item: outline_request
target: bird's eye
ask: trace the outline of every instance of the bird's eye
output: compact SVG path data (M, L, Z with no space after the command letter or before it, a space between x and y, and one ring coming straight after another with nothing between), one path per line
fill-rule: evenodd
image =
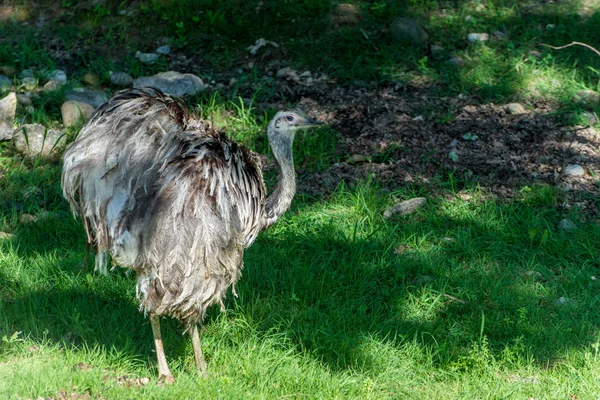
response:
M288 115L287 117L286 115L286 119L289 123L290 122L294 121L294 117L290 115Z

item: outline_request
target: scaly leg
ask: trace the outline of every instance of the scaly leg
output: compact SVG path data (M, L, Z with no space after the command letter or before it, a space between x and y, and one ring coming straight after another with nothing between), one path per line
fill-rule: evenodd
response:
M193 347L196 365L198 369L204 377L207 377L207 369L205 361L203 356L198 330L197 324L193 324L190 330L190 335Z
M154 340L156 351L158 363L159 377L159 383L163 383L170 384L174 383L174 378L169 369L166 359L163 346L160 329L160 324L159 317L155 315L151 314L150 319Z

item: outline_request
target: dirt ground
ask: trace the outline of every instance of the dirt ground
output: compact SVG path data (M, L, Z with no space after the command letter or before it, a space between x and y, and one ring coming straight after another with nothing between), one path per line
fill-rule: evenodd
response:
M392 190L408 184L422 184L428 186L452 175L460 187L462 182L475 182L492 194L502 198L515 198L524 185L541 184L559 186L566 194L566 207L576 205L597 215L597 207L591 197L598 194L597 176L600 171L600 139L596 130L590 126L567 127L562 125L557 117L557 105L541 102L525 105L526 113L512 115L506 111L504 105L482 104L479 99L466 96L446 97L430 96L431 88L411 86L383 86L371 88L353 87L337 87L325 82L309 86L287 83L281 90L289 94L287 98L298 101L298 107L311 116L327 122L341 135L338 141L338 159L345 160L334 164L325 172L299 177L299 190L316 194L326 192L342 180L352 183L369 175L376 177L384 187ZM585 169L585 176L568 176L563 173L566 166L578 164Z

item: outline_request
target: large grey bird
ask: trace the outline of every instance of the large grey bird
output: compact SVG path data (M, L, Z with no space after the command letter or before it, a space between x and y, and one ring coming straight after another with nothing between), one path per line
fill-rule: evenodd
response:
M106 274L109 258L116 265L134 270L137 277L136 293L142 310L149 315L158 359L159 380L171 383L174 379L167 364L161 337L159 316L171 316L181 321L191 337L197 367L205 374L206 369L197 328L209 306L219 304L223 310L223 298L231 285L235 295L235 284L241 275L244 249L253 243L259 232L274 224L289 207L296 190L292 148L295 133L300 129L320 124L297 112L278 112L268 125L268 138L279 172L278 183L272 194L267 197L259 157L255 153L232 141L198 117L190 113L181 101L152 88L125 90L98 108L65 153L62 180L63 193L76 217L82 218L89 242L97 247L96 268Z

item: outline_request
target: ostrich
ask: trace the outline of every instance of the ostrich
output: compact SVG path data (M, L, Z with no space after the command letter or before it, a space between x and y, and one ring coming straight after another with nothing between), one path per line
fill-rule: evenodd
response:
M95 268L106 275L110 255L113 264L134 270L137 278L136 295L141 309L150 319L158 363L159 381L169 383L174 381L164 354L159 318L167 315L179 320L191 337L197 368L206 376L206 366L202 352L197 324L201 323L208 307L217 303L224 311L223 298L230 285L235 296L235 284L241 275L244 249L253 243L259 232L273 225L290 206L296 189L292 147L296 130L320 125L298 112L278 112L267 126L268 139L278 168L278 182L272 194L267 197L258 155L231 140L195 115L189 113L181 101L153 88L124 90L98 108L65 153L62 177L63 194L70 204L73 214L82 218L89 242L97 247Z

